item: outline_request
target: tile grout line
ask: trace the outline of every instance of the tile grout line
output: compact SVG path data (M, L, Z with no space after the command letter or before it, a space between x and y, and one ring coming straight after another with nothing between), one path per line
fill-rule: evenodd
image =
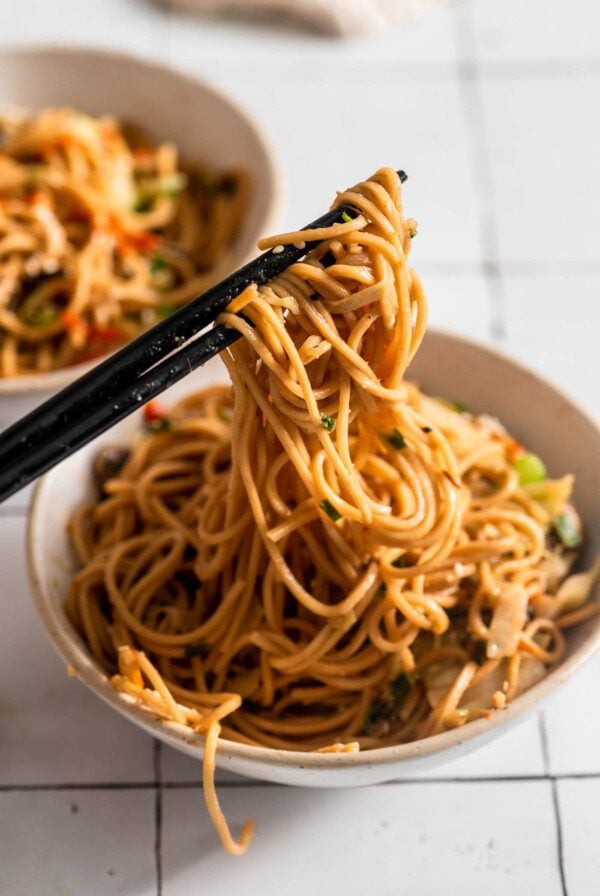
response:
M445 82L456 66L456 60L433 61L418 59L410 61L361 59L360 71L342 73L338 62L323 59L321 68L303 73L304 79L314 83L325 74L329 80L353 83L364 78L367 71L370 81L380 82L392 79L399 79L410 82L431 83ZM583 78L596 78L600 76L600 60L578 60L574 62L550 59L532 63L522 60L516 62L483 60L479 65L479 77L485 81L515 81L551 83L558 79L576 80ZM257 57L245 60L243 64L231 59L207 58L202 67L196 70L204 77L208 76L218 82L223 75L228 81L243 66L246 79L249 83L262 81L272 73L270 65ZM275 60L275 66L281 69L278 74L282 83L290 83L297 80L297 74L287 74L284 57ZM168 60L173 51L172 47L165 52Z
M499 261L498 236L493 206L490 159L487 145L481 88L481 73L477 60L470 2L465 0L462 9L453 18L453 28L457 54L456 72L471 158L475 190L479 197L479 230L483 257L482 270L488 286L491 317L489 334L493 342L504 341L506 333L506 313L502 278Z
M153 759L154 781L155 800L154 813L155 826L154 847L154 853L156 874L157 896L162 896L163 889L162 868L162 822L163 810L162 799L163 795L162 774L162 746L159 740L153 740Z
M568 896L564 862L562 823L557 790L557 778L550 775L550 756L548 732L546 722L545 712L543 710L538 713L537 720L542 749L542 754L545 774L550 780L553 810L556 832L556 850L558 870L561 886L562 896Z
M563 831L559 799L558 795L557 780L551 779L552 799L554 813L556 826L556 835L558 868L560 879L562 892L562 896L568 896L568 889L566 879L564 856Z
M550 770L550 761L549 742L544 710L542 710L537 714L538 731L540 739L544 773L546 777L551 777Z
M4 508L0 506L0 519L17 519L21 520L27 516L28 512L28 507L12 507Z

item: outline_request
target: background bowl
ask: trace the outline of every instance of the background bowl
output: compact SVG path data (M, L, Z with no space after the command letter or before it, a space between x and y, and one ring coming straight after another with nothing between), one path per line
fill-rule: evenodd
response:
M430 330L409 373L428 392L459 400L472 410L496 414L518 440L543 457L552 476L571 471L576 475L575 502L589 529L584 564L600 553L600 430L579 408L552 386L504 356L467 340ZM343 786L376 783L431 767L485 743L522 718L565 681L600 646L600 615L567 632L567 656L548 676L489 720L481 719L421 741L354 754L322 754L275 750L221 741L218 754L218 766L252 777L303 786ZM128 419L46 475L36 489L28 523L28 562L31 585L38 611L54 645L79 676L101 698L138 725L178 750L201 757L202 738L175 724L160 721L115 692L64 615L63 605L68 583L76 567L66 533L66 523L73 509L93 493L90 474L91 460L102 443L124 442L139 424L139 416ZM177 392L194 390L226 376L218 359L177 386Z
M163 65L120 52L55 47L0 50L0 110L15 107L35 111L47 106L71 106L93 115L110 114L139 125L156 141L173 140L185 159L202 162L218 170L234 167L243 168L251 177L251 191L248 209L227 260L231 271L255 254L257 239L274 230L280 203L280 179L272 151L263 130L233 101L219 91L197 79ZM74 380L93 365L87 362L47 373L0 379L0 396L55 390Z

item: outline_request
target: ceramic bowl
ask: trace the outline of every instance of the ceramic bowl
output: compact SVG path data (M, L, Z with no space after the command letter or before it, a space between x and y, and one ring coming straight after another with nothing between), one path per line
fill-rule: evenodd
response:
M428 392L459 400L472 410L496 414L516 437L544 458L551 474L574 473L576 477L575 502L589 529L583 564L600 553L600 430L571 400L536 375L501 354L458 337L431 330L426 337L409 374ZM489 720L481 719L421 741L352 754L319 754L276 750L221 741L218 753L219 766L251 777L294 785L317 786L348 786L381 782L429 768L472 750L499 735L532 711L570 677L600 646L600 615L567 632L566 658L541 681ZM33 594L42 622L59 653L89 688L129 720L170 745L193 756L202 756L202 738L179 726L155 719L144 709L134 705L115 692L66 618L63 607L69 581L75 567L65 529L71 511L92 493L90 474L91 460L102 443L125 442L139 421L131 417L46 475L35 492L28 523L28 563ZM188 378L184 388L188 391L225 377L219 362ZM65 676L65 688L73 686Z
M255 254L258 237L274 231L280 205L280 176L269 142L261 126L230 98L202 81L166 66L121 52L52 46L0 50L0 111L12 107L33 111L50 106L70 106L93 115L109 114L142 126L154 141L169 139L175 143L185 158L207 163L217 170L238 167L247 171L252 182L249 206L228 259L232 271ZM46 373L0 379L0 396L18 394L23 399L24 394L55 390L66 385L92 366L86 363Z

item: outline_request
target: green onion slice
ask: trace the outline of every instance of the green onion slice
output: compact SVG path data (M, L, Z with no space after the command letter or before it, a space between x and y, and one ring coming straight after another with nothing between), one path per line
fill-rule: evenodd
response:
M319 505L320 509L324 511L332 520L332 521L336 522L342 519L342 515L331 503L328 499L324 499Z
M384 437L389 444L396 449L400 450L406 447L406 442L402 434L395 427L391 432L384 435Z

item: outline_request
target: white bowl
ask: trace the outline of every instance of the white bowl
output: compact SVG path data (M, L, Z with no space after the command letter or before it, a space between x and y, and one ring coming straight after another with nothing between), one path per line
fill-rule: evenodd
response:
M551 473L573 472L576 476L575 502L589 529L584 564L600 552L600 429L575 405L552 386L503 355L466 340L430 330L409 373L426 391L458 399L471 409L497 415L517 438L545 459ZM489 720L482 719L421 741L354 754L319 754L276 750L221 741L218 754L218 766L252 777L295 785L316 786L346 786L380 782L433 766L484 744L532 711L543 700L565 682L600 646L600 615L568 632L566 658L543 680ZM31 584L38 611L54 645L65 660L97 695L140 727L179 750L198 757L202 756L202 738L179 726L153 718L147 711L132 704L116 693L65 616L63 604L68 584L75 567L65 529L71 511L91 493L90 463L101 443L125 442L138 423L131 417L46 475L36 489L28 524L28 559ZM186 392L216 378L214 372L205 369L197 380L187 379Z
M230 98L203 82L169 67L124 53L106 50L52 46L0 50L0 111L12 106L33 111L49 106L71 106L93 115L109 114L140 125L156 141L172 139L185 158L214 165L216 169L243 168L251 177L251 191L249 205L230 255L232 271L255 254L257 238L274 231L281 200L280 177L270 145L262 128ZM45 373L0 379L0 395L56 390L74 380L93 365L86 363Z

